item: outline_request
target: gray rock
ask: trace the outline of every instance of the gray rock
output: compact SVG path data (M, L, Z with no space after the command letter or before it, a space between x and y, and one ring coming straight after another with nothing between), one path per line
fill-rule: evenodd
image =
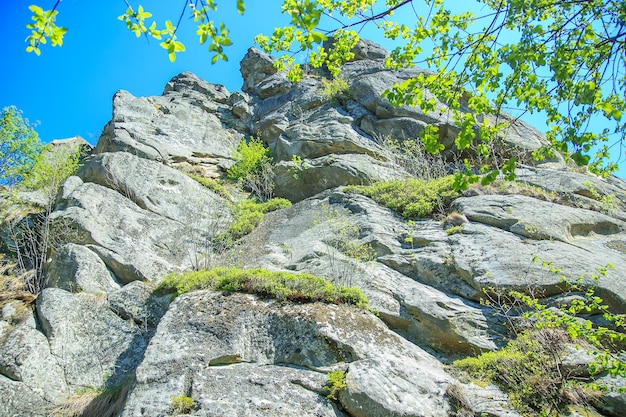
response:
M179 171L159 163L141 158L125 152L99 154L85 161L77 174L86 182L92 182L115 190L132 201L142 209L188 226L191 229L197 229L210 237L224 230L232 218L225 199Z
M590 175L554 169L545 169L525 167L517 170L517 181L551 191L570 199L579 206L586 207L599 211L604 211L617 218L626 221L626 186L625 182L614 177L610 177L606 180ZM606 197L613 204L608 204L596 200Z
M118 91L113 99L113 119L106 125L95 149L95 153L124 151L140 157L170 163L188 163L216 176L231 165L230 157L237 144L243 136L225 123L226 120L238 125L237 119L226 102L229 94L222 86L211 85L190 74L186 73L171 80L162 97L136 98L126 91Z
M226 415L330 415L341 415L332 404L319 395L326 380L322 373L347 364L347 388L341 396L341 403L351 415L445 415L448 406L443 394L446 386L452 381L435 359L391 332L372 315L351 307L318 304L284 305L247 295L229 295L200 291L178 297L162 320L147 350L143 363L137 370L137 383L121 416L135 415L142 406L146 413L156 414L167 412L170 396L189 395L198 403L199 409L193 414L203 416ZM225 357L238 358L234 363L212 367L210 363Z
M271 75L277 73L277 71L274 66L275 59L263 52L255 48L250 48L242 60L240 65L240 69L244 82L242 90L249 93L252 92L257 85Z
M225 230L232 218L226 200L182 173L165 165L123 152L99 154L87 159L78 174L86 181L83 185L79 182L65 189L53 217L59 221L71 221L80 232L76 242L85 245L98 255L121 282L126 283L135 280L156 279L171 271L196 265L208 249L207 243L215 235Z
M621 277L626 265L624 254L610 248L609 243L623 239L622 234L607 237L601 236L595 239L579 239L570 243L551 240L538 240L525 238L513 233L478 223L469 223L464 226L464 232L450 236L452 247L451 257L457 274L463 278L473 289L465 293L454 292L460 295L477 301L481 296L483 288L491 287L526 291L534 287L540 297L554 295L563 291L561 275L574 282L580 277L584 277L582 284L592 285L596 283L592 276L599 275L599 268L611 263L615 267L608 270L597 282L599 293L604 300L619 311L623 311L626 292L626 288ZM550 271L550 265L561 271L556 273ZM547 266L541 266L545 262Z
M107 268L103 261L92 251L84 246L68 243L58 250L54 252L51 262L47 265L46 272L48 287L60 288L71 292L110 293L120 288L113 275Z
M354 184L359 185L367 185L377 180L388 180L398 178L398 173L392 165L363 154L337 154L306 160L301 164L297 164L292 161L286 161L278 163L275 168L275 195L296 202L315 195L325 190L338 186Z
M84 293L74 294L55 288L49 288L42 291L37 300L37 312L43 332L49 341L51 354L58 359L58 365L62 368L63 380L75 389L87 387L99 388L108 385L116 385L129 378L141 359L145 347L146 341L137 327L114 314L109 308L105 298Z
M168 308L170 301L170 295L158 297L153 294L154 288L141 281L133 281L117 291L111 293L108 297L108 301L110 309L123 319L133 321L139 326L144 328L155 327Z
M80 240L75 243L86 245L100 257L118 280L124 283L136 280L155 279L190 263L185 254L191 242L186 241L185 226L142 209L117 192L93 183L85 183L73 191L64 203L65 209L53 213L54 219L73 222L75 228L82 231Z
M558 205L554 203L542 201L530 197L515 195L486 195L482 196L460 198L455 201L453 208L461 212L470 220L493 226L528 238L543 240L574 241L578 239L587 239L597 236L604 236L619 235L626 232L626 223L603 214L593 211Z
M18 301L13 301L13 309L3 308L0 320L0 373L0 390L3 394L1 403L9 410L14 410L1 415L15 415L14 412L32 407L33 412L44 412L40 408L44 405L54 404L62 400L69 392L62 366L57 356L52 352L47 339L37 328L30 307ZM5 398L10 400L5 403Z

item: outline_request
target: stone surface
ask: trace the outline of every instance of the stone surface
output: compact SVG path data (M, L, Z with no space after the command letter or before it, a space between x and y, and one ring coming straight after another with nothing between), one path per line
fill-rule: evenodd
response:
M54 253L51 261L46 270L47 281L49 287L60 288L72 292L109 293L121 288L113 275L107 268L104 262L92 251L84 246L68 243Z
M139 328L115 315L109 308L105 297L82 293L74 295L61 289L47 288L39 296L37 302L37 312L40 322L41 330L49 341L51 354L57 359L62 370L63 380L75 389L90 387L98 388L106 385L116 385L130 377L141 358L146 342Z
M172 80L161 97L136 98L126 91L118 91L113 99L113 118L105 127L96 147L95 153L123 151L145 158L167 163L188 163L214 175L218 175L231 164L230 155L243 135L224 122L229 119L235 125L238 118L232 114L226 101L230 94L224 87L210 84L189 73L184 73Z
M449 208L457 222L436 218L406 220L368 198L342 190L341 186L409 176L385 139L414 140L428 124L437 125L450 156L458 127L449 121L445 106L427 114L412 106L393 107L379 94L395 84L426 71L415 68L392 71L384 67L385 50L369 42L359 42L353 60L343 66L341 74L349 88L333 99L324 92L324 70L309 74L299 83L292 83L273 68L274 58L252 48L241 63L244 91L235 93L185 72L167 82L162 96L139 98L120 90L113 99L113 118L105 128L94 153L60 188L52 218L66 244L52 248L47 269L48 287L36 297L36 310L32 311L33 296L7 296L0 290L0 416L47 416L70 395L87 387L98 388L132 382L121 417L172 415L171 396L188 395L198 404L191 414L198 416L321 416L359 417L480 415L518 417L499 389L456 379L446 365L457 358L497 349L507 341L508 330L495 311L481 304L484 288L528 290L551 305L580 296L567 293L560 276L598 287L596 291L616 312L626 312L626 181L567 171L561 158L517 170L519 184L469 191ZM200 268L204 258L220 264L317 274L337 285L358 286L367 296L374 313L351 306L282 302L251 295L199 291L179 296L171 305L169 296L153 292L160 280L168 273ZM219 180L233 163L233 152L239 140L258 135L271 150L276 161L276 194L293 200L293 207L266 214L261 224L228 252L210 253L213 237L232 223L231 201L200 185L181 171ZM546 140L532 127L515 121L505 135L505 150L523 158ZM623 381L602 376L599 382L613 388L593 405L605 416L620 416L624 406ZM323 389L332 370L346 371L346 387L332 401ZM587 351L570 352L563 369L586 376ZM447 230L451 224L461 227L454 234Z
M354 307L317 304L286 305L243 294L226 295L202 291L179 296L162 320L146 352L144 361L137 371L137 383L121 416L135 415L141 407L147 413L165 413L172 395L189 395L200 405L194 415L210 416L217 415L330 415L341 415L333 404L319 396L326 379L322 373L335 368L347 369L347 387L340 400L349 415L388 416L412 415L433 416L445 415L449 407L442 394L452 380L434 358L396 335L372 315ZM213 362L227 357L238 359L233 362L218 366L209 366Z
M211 236L224 230L226 225L232 218L225 199L179 171L162 164L123 152L97 154L86 161L77 174L86 182L96 183L117 191L122 195L131 200L142 209L182 224Z

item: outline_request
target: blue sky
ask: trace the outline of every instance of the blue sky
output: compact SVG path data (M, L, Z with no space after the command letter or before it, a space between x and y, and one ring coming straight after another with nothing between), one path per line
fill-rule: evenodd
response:
M239 62L253 42L254 36L261 32L270 33L274 27L288 23L286 17L280 14L280 0L248 0L246 13L242 16L237 13L234 0L220 2L219 17L225 21L231 33L234 44L226 50L230 61L211 65L207 45L200 46L196 36L193 20L184 17L178 37L187 45L187 51L178 55L176 62L172 64L158 41L135 37L117 17L125 12L126 6L123 0L103 0L99 1L65 0L60 3L57 24L69 28L62 47L43 45L41 56L25 53L25 39L30 32L24 27L30 20L29 5L34 3L47 10L54 6L55 0L3 1L0 7L0 38L3 42L0 76L3 85L0 94L0 109L12 104L22 110L25 117L38 124L36 128L42 140L46 141L80 135L94 145L104 125L111 119L111 98L117 90L124 89L136 96L160 95L166 83L174 76L184 71L190 71L210 82L224 85L231 91L238 91L242 84ZM142 3L147 11L151 11L160 26L169 18L175 25L185 3L181 1L130 0L133 5Z
M175 75L188 70L209 82L224 85L232 92L240 89L242 81L239 69L239 62L253 42L254 37L259 33L270 34L274 27L288 24L288 17L280 13L281 0L246 0L246 13L242 16L236 12L235 0L220 1L215 20L225 22L230 31L234 45L227 48L228 62L210 63L211 57L206 45L199 45L193 21L186 16L177 34L188 50L177 55L176 63L170 63L164 50L159 45L159 41L135 37L117 17L125 12L126 6L124 0L64 0L60 3L57 24L69 28L63 48L43 44L41 56L25 53L25 39L30 32L24 27L30 20L29 5L35 3L47 10L54 6L55 0L4 0L0 6L0 37L2 41L2 63L0 67L0 78L3 82L0 97L0 109L13 104L23 111L24 117L37 124L36 128L43 142L79 135L95 145L102 129L111 117L111 98L117 90L124 89L136 96L160 95L166 83ZM128 0L132 5L143 4L161 27L167 18L176 23L186 2L179 0ZM389 48L393 46L373 30L360 34ZM540 130L545 130L541 117L535 116L526 120ZM619 176L626 177L626 167L622 167ZM394 18L403 18L400 10Z

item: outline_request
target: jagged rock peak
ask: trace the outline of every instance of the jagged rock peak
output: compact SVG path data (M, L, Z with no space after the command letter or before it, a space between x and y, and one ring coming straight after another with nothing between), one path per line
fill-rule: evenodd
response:
M184 72L173 77L166 85L163 92L164 96L172 92L180 93L184 97L188 97L196 93L199 93L218 103L226 103L231 93L222 85L209 83L190 72Z
M240 64L240 71L244 81L242 89L245 92L249 92L253 90L255 86L272 74L278 73L274 65L275 59L257 48L251 47L242 60Z

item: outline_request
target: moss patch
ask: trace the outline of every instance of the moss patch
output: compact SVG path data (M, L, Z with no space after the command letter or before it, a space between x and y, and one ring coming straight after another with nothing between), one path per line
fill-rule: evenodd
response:
M269 271L261 268L245 269L230 267L220 267L210 270L168 275L156 289L161 292L174 293L175 296L195 290L210 289L226 291L251 293L283 300L289 300L303 302L312 302L319 301L329 303L345 303L367 308L367 297L357 288L341 286L337 287L325 279L314 275L283 272Z
M451 176L427 180L410 179L399 181L389 181L381 182L368 186L348 186L343 189L347 192L354 192L368 196L377 202L397 212L406 218L422 218L444 213L452 201L460 195L453 188L454 178Z
M234 217L234 221L224 233L217 235L215 239L222 244L223 247L230 247L239 239L250 233L256 228L263 218L263 214L280 209L290 207L291 201L281 198L275 198L264 202L259 202L253 199L248 199L236 204L232 205L231 209Z

